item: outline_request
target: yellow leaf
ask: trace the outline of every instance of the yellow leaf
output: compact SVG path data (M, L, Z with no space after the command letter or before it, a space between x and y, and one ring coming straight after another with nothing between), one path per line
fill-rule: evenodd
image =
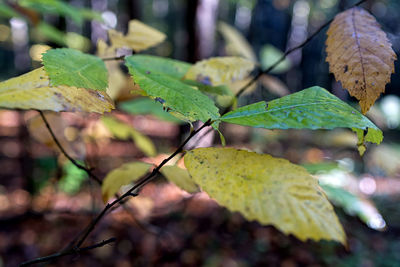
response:
M354 7L337 15L331 24L327 33L328 37L326 42L327 62L329 62L331 72L334 73L336 80L340 81L343 87L348 90L351 95L357 98L360 102L362 113L365 114L374 103L380 94L384 92L386 84L390 81L391 74L394 73L394 62L396 56L386 35L381 29L375 18L362 8L358 7Z
M263 224L271 224L285 233L294 235L302 241L309 239L318 240L324 239L338 241L345 244L345 234L332 206L319 186L318 181L303 168L291 163L287 160L231 148L200 148L188 152L185 157L185 165L194 181L213 198L232 211L238 211L249 220L256 220Z
M106 93L99 91L81 88L65 86L50 86L49 76L42 67L20 76L5 81L0 83L0 107L18 109L30 109L60 111L70 111L74 112L78 111L102 113L107 112L114 108L113 102Z
M114 48L121 48L126 47L131 49L137 52L147 49L156 45L164 41L167 36L163 33L137 20L131 20L129 23L129 29L127 35L124 35L120 32L110 29L108 33L111 43Z
M132 162L124 164L118 168L113 170L107 174L102 184L102 195L104 203L105 203L117 193L122 186L127 185L131 183L136 181L147 173L152 165L147 163L139 162Z
M255 67L255 63L249 60L243 58L237 57L217 57L204 60L198 62L189 69L184 78L184 79L193 80L200 82L207 85L217 86L222 85L226 85L229 87L234 83L246 79L254 68Z
M65 133L68 126L62 118L60 113L49 112L45 112L44 114L59 142L66 152L73 158L82 160L85 158L86 152L84 144L80 142L70 142L66 137ZM27 127L29 130L31 136L37 141L44 144L58 152L60 152L59 148L52 137L47 128L40 115L36 115L27 121Z
M150 139L139 132L132 127L118 120L111 117L102 117L102 122L112 134L115 137L124 140L132 139L137 147L146 155L151 157L156 155L156 149L153 143Z
M224 22L218 22L218 29L221 33L225 40L226 44L226 51L227 55L232 56L240 56L252 61L256 62L257 59L253 50L251 46L242 34L236 29L228 24Z
M179 167L175 165L173 166L165 166L160 169L161 173L170 181L182 189L190 193L194 193L199 192L199 188L198 187L190 177L188 171Z

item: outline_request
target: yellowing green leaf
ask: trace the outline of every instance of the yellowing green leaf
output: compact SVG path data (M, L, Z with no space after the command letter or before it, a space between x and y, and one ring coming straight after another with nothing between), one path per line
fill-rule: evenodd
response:
M51 86L48 75L42 67L25 74L0 83L0 107L18 109L34 109L41 110L64 111L77 111L103 113L114 108L113 102L106 93L88 89L64 86Z
M197 81L206 85L218 86L221 85L230 85L235 82L248 78L249 74L255 68L255 63L249 60L243 58L237 57L216 57L212 58L198 62L189 69L184 78L184 79Z
M139 162L132 162L124 164L118 168L113 170L107 174L103 182L102 187L102 196L105 203L117 193L122 186L127 185L131 183L136 181L147 173L152 165L147 163Z
M213 198L232 211L238 211L249 220L256 220L263 224L272 224L286 234L292 234L303 241L310 239L318 241L322 239L339 241L344 244L346 243L344 231L331 205L319 185L317 180L313 177L302 167L291 163L287 160L231 148L200 148L188 152L185 156L185 165L194 181Z
M199 188L198 187L190 177L188 171L179 167L175 165L173 166L167 166L169 165L162 167L160 171L167 179L182 189L190 193L194 193L199 192Z
M218 22L218 29L224 38L226 43L226 51L227 55L232 56L240 56L255 62L257 59L255 54L251 46L242 34L236 29L228 24L224 22Z
M75 49L63 48L52 49L43 54L43 61L44 67L50 78L50 84L54 86L64 85L96 90L105 91L108 85L108 74L104 62L99 58L95 56L83 53Z
M113 30L109 30L108 33L112 46L116 48L121 48L126 47L131 49L137 52L147 49L156 45L164 41L167 36L163 33L137 20L131 20L129 24L129 29L127 35L124 35L120 32Z
M107 127L114 137L124 140L132 139L136 145L145 155L150 156L156 156L156 149L152 141L146 136L142 134L129 125L126 124L118 120L111 117L102 117L101 122Z

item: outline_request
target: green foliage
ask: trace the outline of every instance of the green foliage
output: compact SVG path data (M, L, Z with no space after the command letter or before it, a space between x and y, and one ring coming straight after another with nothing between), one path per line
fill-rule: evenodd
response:
M163 109L162 104L154 100L147 97L143 97L123 102L119 104L119 108L124 111L131 114L137 115L141 115L150 114L155 116L163 120L178 123L182 123L182 120L180 120L170 114Z
M169 76L172 78L179 79L183 78L183 77L192 65L188 63L182 61L166 58L148 55L132 55L134 56L127 57L126 60L128 67L131 65L143 69L147 69L148 72L153 72Z
M59 0L21 0L17 2L21 5L21 6L35 10L41 13L45 13L58 15L68 17L72 19L76 24L81 25L85 19L92 19L101 20L101 16L97 12L90 10L78 8Z
M280 59L283 55L283 52L271 45L268 44L263 46L260 52L260 57L261 65L264 70L267 69ZM286 58L274 68L271 72L271 73L275 73L277 74L285 72L290 69L291 65L290 61Z
M63 175L60 181L59 182L59 188L65 192L69 194L73 194L77 193L85 180L87 180L88 176L86 172L85 171L78 168L76 166L70 162L66 162L63 166Z
M164 65L165 63L164 59L160 60L160 66L156 64L158 58L154 58L153 64L149 64L147 58L135 56L125 58L127 67L135 82L150 96L159 100L165 107L170 109L178 115L189 121L193 121L200 120L204 122L210 119L216 120L219 116L218 110L211 99L197 90L177 79L180 74L181 68L179 67L175 67L171 70L165 71Z
M96 90L105 91L108 85L108 74L104 63L100 58L72 49L62 48L60 49L53 49L46 52L43 56L43 63L46 71L49 75L51 84L55 86L64 85Z
M10 18L15 17L19 17L19 14L12 9L11 7L6 4L2 3L0 3L0 17Z
M358 132L368 131L364 141L372 142L378 144L383 140L382 131L366 117L344 102L321 87L315 86L296 93L268 102L260 102L244 106L226 114L221 117L221 121L237 124L260 128L273 129L288 129L292 128L297 129L331 129L339 127L350 128ZM362 136L357 137L362 138Z

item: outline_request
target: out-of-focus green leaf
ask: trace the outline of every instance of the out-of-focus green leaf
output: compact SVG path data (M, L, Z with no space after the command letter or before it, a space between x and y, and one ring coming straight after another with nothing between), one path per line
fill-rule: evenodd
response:
M304 164L300 165L303 167L311 174L316 174L320 172L327 172L338 168L339 167L338 163L334 162L320 162L322 163L317 163L311 164L313 163Z
M60 85L64 85L96 90L105 91L108 84L108 73L103 61L99 58L95 56L83 53L73 49L62 48L60 49L52 49L47 51L43 56L43 61L44 67L50 78L51 84L56 86Z
M18 4L24 7L33 9L41 13L47 13L54 14L71 18L76 24L80 25L83 21L83 17L79 9L74 7L68 3L58 0L18 0Z
M6 4L2 3L0 3L0 17L9 18L16 17L20 17L20 15L12 8Z
M73 164L69 161L63 165L63 175L58 185L61 190L69 194L76 194L79 190L81 188L82 184L88 177L87 173L85 171L78 168Z
M114 137L124 140L132 139L136 145L141 151L148 156L156 156L156 149L153 143L150 139L139 132L129 125L111 117L102 117L101 121L107 128L111 132Z
M267 69L280 59L283 55L283 52L271 45L268 44L263 46L260 52L260 55L261 65L264 70ZM286 58L273 69L270 73L275 73L277 74L285 72L290 69L291 65L290 61Z
M328 197L333 203L335 205L342 208L348 214L352 216L356 216L370 227L376 230L382 230L385 228L386 224L384 220L372 202L366 200L361 197L351 193L343 188L323 184L321 186L324 190Z
M44 22L40 22L34 29L37 34L42 38L44 37L45 39L55 43L61 46L65 46L67 45L66 40L66 34L53 26L49 24Z
M211 99L197 90L179 80L177 74L181 71L173 65L171 65L170 70L160 69L160 67L157 63L157 59L160 59L160 65L165 59L154 57L151 65L147 58L138 56L130 56L125 59L127 67L135 82L150 96L163 103L164 107L171 109L172 113L175 116L182 116L182 119L193 121L200 120L204 122L210 119L217 119L219 116L218 110Z
M139 114L150 114L155 116L163 120L178 123L184 123L180 120L163 110L162 104L158 102L147 97L142 97L132 100L123 102L119 104L119 108L124 111L134 115Z
M344 102L321 87L315 86L296 93L265 103L264 101L242 107L228 113L221 117L221 121L260 128L273 129L287 129L291 128L298 129L331 129L340 127L345 128L350 128L357 133L360 141L366 141L378 144L382 141L383 137L382 131L366 117ZM362 135L365 129L368 131L365 137Z
M79 11L83 18L90 20L96 20L100 22L102 22L104 21L100 13L94 10L86 8L80 8Z

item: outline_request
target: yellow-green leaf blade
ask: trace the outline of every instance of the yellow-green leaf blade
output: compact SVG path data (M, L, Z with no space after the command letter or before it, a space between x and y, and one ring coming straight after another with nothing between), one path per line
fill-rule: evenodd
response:
M194 193L199 192L199 188L198 187L190 177L190 176L187 170L179 167L175 165L173 166L167 166L169 165L162 167L160 171L167 179L182 189L190 193Z
M129 28L128 32L125 36L121 33L114 30L109 30L108 33L112 46L116 48L121 48L126 47L131 49L137 52L144 50L159 44L165 40L166 36L165 34L137 20L131 20L129 23Z
M124 164L118 168L113 170L107 174L103 182L102 187L102 193L103 201L106 202L116 194L122 186L127 185L138 180L140 178L147 173L152 165L147 163L139 162L133 162Z
M44 67L50 78L51 85L55 86L64 85L96 90L105 91L108 85L108 74L104 62L99 58L95 56L83 53L77 50L66 48L61 48L59 49L52 49L43 54L43 61Z
M106 93L88 89L64 86L51 86L48 75L43 68L38 68L28 73L5 81L0 83L0 106L4 108L21 109L30 109L60 111L77 111L103 113L108 112L114 108L113 102Z
M257 59L255 54L251 46L242 34L238 30L226 23L222 21L218 23L218 29L224 38L226 43L226 53L230 56L240 56L255 62Z
M319 240L323 239L338 241L345 244L345 234L335 214L332 206L326 198L316 179L311 176L304 168L291 163L287 160L231 148L200 148L188 152L185 156L185 165L194 181L213 198L232 211L237 211L243 214L248 220L256 220L263 224L271 224L287 234L292 234L304 241L308 239Z

